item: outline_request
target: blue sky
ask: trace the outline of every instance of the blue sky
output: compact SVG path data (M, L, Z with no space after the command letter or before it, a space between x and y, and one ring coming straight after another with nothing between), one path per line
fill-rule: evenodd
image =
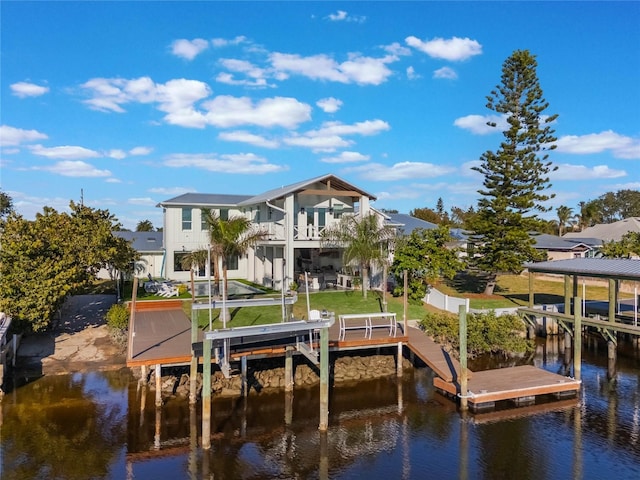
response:
M433 207L441 196L446 209L475 205L482 178L470 169L487 149L497 150L502 135L485 125L494 113L485 108L486 97L500 81L502 62L516 49L527 49L537 56L539 78L551 113L560 114L554 126L559 142L550 159L560 168L552 176L553 207L563 204L571 207L609 191L640 188L640 2L75 2L0 2L1 12L1 162L0 183L20 213L30 219L46 205L65 211L71 199L111 211L129 229L145 218L161 227L162 215L157 203L186 192L252 194L331 172L377 196L374 206L408 212L414 208Z

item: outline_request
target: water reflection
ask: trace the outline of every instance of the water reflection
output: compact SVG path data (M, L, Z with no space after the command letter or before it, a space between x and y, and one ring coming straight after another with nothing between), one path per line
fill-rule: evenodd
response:
M472 479L481 478L537 479L610 477L633 478L640 476L640 368L638 356L619 356L615 382L608 380L606 348L590 346L584 351L582 398L481 415L460 414L453 403L433 390L433 374L426 368L406 372L401 379L389 378L332 388L330 399L330 425L326 435L318 431L319 401L317 388L237 397L215 399L212 408L212 449L204 452L201 448L201 405L189 406L187 399L170 399L160 408L155 407L153 395L124 373L106 373L44 378L20 388L3 398L0 428L1 479L46 478L126 478L253 479L292 478L390 478L419 479L427 477ZM566 367L564 340L555 338L539 347L534 360L538 366L556 372ZM489 361L476 358L476 364Z

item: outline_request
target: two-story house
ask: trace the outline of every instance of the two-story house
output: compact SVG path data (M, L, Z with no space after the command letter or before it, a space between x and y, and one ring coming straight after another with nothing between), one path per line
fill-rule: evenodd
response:
M364 215L374 212L383 223L387 217L370 207L370 201L375 200L374 196L332 174L328 174L254 195L237 195L189 193L158 203L164 214L164 240L165 254L163 277L186 281L190 276L188 267L184 266L182 260L188 252L206 248L209 241L208 232L201 215L202 209L212 209L223 219L241 215L251 220L253 227L265 231L268 235L241 258L227 259L229 278L241 278L276 289L287 289L293 281L299 281L304 272L310 272L313 288L341 281L338 277L345 269L342 263L342 252L337 249L322 248L321 235L324 229L339 222L343 215ZM207 278L209 274L208 268L202 268L196 275L201 278Z

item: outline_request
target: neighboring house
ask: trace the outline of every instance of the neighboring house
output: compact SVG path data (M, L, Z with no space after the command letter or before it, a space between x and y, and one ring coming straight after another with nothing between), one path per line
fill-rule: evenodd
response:
M640 232L640 217L632 217L608 224L600 224L589 227L580 232L567 232L562 238L575 240L578 239L598 239L601 243L613 241L620 241L625 234L631 232Z
M575 258L580 258L593 257L594 251L590 245L578 239L568 239L559 237L554 235L536 233L532 235L535 240L534 246L537 250L546 252L547 256L547 260L561 260Z
M396 228L399 235L410 235L414 230L419 229L430 230L437 229L439 225L417 218L407 214L393 213L384 213L388 217L387 224ZM446 245L450 248L457 248L460 256L466 256L467 242L467 235L461 228L450 228L450 233L453 240Z
M328 174L254 195L234 195L189 193L158 203L163 209L163 230L166 255L162 277L185 281L189 278L189 269L184 267L181 260L188 252L206 248L209 241L207 230L201 215L202 209L210 208L223 219L241 215L251 220L253 226L268 233L267 239L261 241L243 257L227 259L229 278L241 278L276 289L288 288L293 281L299 282L305 272L310 272L312 288L320 288L324 285L338 282L344 270L342 263L342 253L339 249L322 247L321 236L324 229L339 222L342 215L358 215L372 213L379 215L381 223L386 219L383 215L369 206L374 196L334 175ZM197 272L197 277L207 278L209 274L208 267Z
M146 277L150 275L155 278L162 277L163 265L165 258L165 251L163 245L163 232L114 231L113 234L130 242L132 246L138 253L140 257L136 262L134 273L137 277ZM108 279L112 278L112 273L105 269L101 269L96 276L101 279Z

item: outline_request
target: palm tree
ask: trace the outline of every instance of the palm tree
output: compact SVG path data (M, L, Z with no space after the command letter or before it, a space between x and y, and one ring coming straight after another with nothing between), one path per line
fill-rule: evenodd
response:
M380 224L375 214L371 213L363 217L352 215L343 216L337 225L325 229L322 235L322 243L327 246L335 246L343 248L343 262L347 264L357 262L362 272L362 286L363 295L366 299L369 279L369 270L372 265L383 266L387 259L387 249L388 241L394 237L395 232L391 227Z
M564 227L568 224L571 219L573 215L573 209L567 206L561 205L556 210L558 218L558 235L562 237Z
M201 249L192 251L183 256L181 260L181 264L183 268L190 268L190 280L192 295L192 301L195 301L194 274L194 269L199 269L204 266L206 266L209 259L209 253L207 249Z
M143 221L139 221L136 227L136 231L139 232L152 232L155 230L153 225L151 221L149 220L141 220Z
M258 241L262 240L267 236L267 232L254 228L250 220L242 216L233 216L226 220L221 219L217 214L210 209L203 209L203 218L208 228L212 257L216 259L215 264L222 258L222 272L224 284L224 293L226 298L228 282L227 273L228 259L245 255Z

